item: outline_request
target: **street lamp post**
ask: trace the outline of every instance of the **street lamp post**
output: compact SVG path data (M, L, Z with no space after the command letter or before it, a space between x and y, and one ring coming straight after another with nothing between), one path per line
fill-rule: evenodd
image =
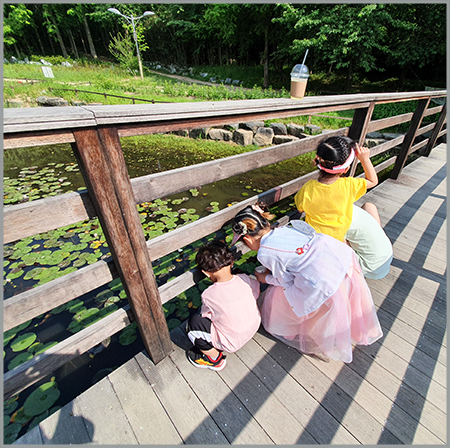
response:
M136 31L135 26L135 22L145 16L154 15L154 13L150 11L145 11L142 16L136 17L135 18L132 14L130 17L124 15L119 11L115 8L108 8L108 11L119 15L125 18L132 26L133 31L133 35L136 45L137 54L140 72L141 79L144 80L142 64L139 49Z

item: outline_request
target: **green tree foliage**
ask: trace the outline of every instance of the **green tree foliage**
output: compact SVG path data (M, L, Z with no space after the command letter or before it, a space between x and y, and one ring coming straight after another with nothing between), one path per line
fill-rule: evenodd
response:
M30 25L30 19L33 13L23 4L18 4L16 5L4 5L4 25L3 23L4 43L7 45L13 45L23 37L28 25Z
M208 3L106 4L102 3L46 4L4 4L4 32L5 56L57 55L96 58L96 56L111 57L110 44L113 38L121 40L131 33L131 25L121 17L107 11L109 7L115 7L125 15L139 17L148 9L156 14L138 20L136 31L143 60L178 65L227 65L263 67L264 75L258 84L268 88L276 79L286 84L291 67L302 61L305 51L309 49L307 64L313 74L321 73L346 74L349 86L357 78L385 73L385 76L409 76L445 79L446 55L446 4L427 3L321 4L305 3Z
M352 83L354 71L367 71L383 69L377 63L375 55L377 51L383 51L387 33L386 24L390 19L384 4L357 5L351 4L339 4L331 7L327 5L308 5L297 7L290 5L286 5L285 13L280 22L286 23L287 26L294 27L292 43L290 49L291 54L295 54L299 61L308 48L315 62L314 68L319 68L318 64L322 65L326 64L337 69L346 69L348 84Z
M109 46L110 52L124 69L134 70L138 69L138 63L137 56L135 56L135 44L131 35L127 33L123 37L121 33L119 33L115 36L111 36L111 40Z

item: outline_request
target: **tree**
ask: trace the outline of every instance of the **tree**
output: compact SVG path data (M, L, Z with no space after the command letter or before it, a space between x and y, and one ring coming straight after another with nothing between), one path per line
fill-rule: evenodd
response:
M20 53L17 44L23 37L26 29L30 23L30 19L33 13L23 4L19 4L15 5L4 5L4 43L7 45L14 46L17 54L17 57L20 58Z
M401 67L401 85L403 86L407 71L433 65L433 72L439 71L445 76L446 58L446 4L391 4L386 6L392 19L388 24L388 41L384 51L385 62L387 66Z
M45 20L45 24L48 32L51 36L56 36L60 46L64 58L68 58L68 55L64 41L59 28L59 24L63 22L66 15L64 10L62 9L62 5L54 4L44 4L43 7L43 15Z
M88 18L91 10L91 5L83 4L77 4L75 5L70 5L69 9L67 9L67 15L77 18L79 23L83 26L85 31L88 43L91 57L95 59L97 58L97 55L87 18Z
M355 5L340 4L335 6L325 5L305 5L298 8L287 4L281 23L294 24L294 31L295 37L290 48L291 54L296 54L298 59L309 49L317 62L320 58L329 65L333 64L336 69L345 68L347 72L347 87L350 87L353 79L354 72L363 70L367 72L382 69L376 62L375 51L384 51L387 32L386 23L390 18L384 4Z

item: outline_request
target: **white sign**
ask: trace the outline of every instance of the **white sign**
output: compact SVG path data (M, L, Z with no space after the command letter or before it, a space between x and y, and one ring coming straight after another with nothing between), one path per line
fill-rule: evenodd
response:
M51 68L47 66L41 66L43 73L46 78L54 78L54 76Z

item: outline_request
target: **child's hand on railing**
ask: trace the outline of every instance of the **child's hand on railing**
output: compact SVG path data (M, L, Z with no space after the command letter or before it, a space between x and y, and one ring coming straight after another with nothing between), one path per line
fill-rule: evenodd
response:
M366 160L370 160L370 149L364 146L360 146L357 142L356 147L356 156L360 161L361 163Z

